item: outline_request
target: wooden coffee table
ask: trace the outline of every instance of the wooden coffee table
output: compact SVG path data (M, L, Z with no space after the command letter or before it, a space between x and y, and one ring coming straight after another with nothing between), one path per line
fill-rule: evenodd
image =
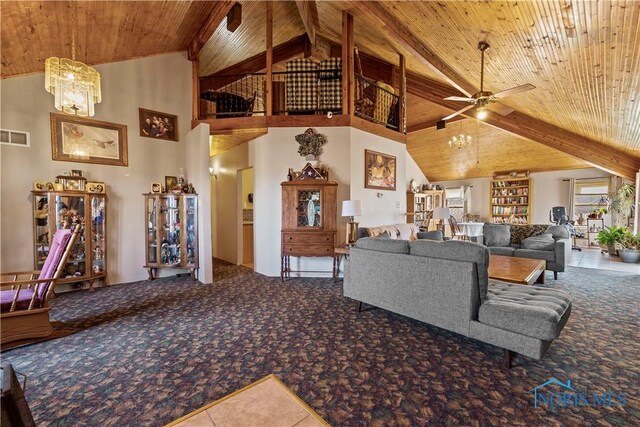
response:
M546 261L542 260L507 256L491 255L488 272L489 278L526 285L530 285L535 282L543 284L545 276Z

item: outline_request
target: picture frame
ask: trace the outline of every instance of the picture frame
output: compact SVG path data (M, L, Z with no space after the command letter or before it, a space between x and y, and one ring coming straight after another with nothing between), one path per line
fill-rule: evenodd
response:
M86 183L86 191L90 193L100 194L104 194L106 191L106 186L104 182L95 182L91 181Z
M177 115L139 108L139 128L140 136L149 138L173 141L178 142L178 119Z
M390 155L370 150L365 150L364 172L365 176L365 188L392 191L396 191L396 168L397 164L395 156Z
M83 175L82 176L82 172L83 171L75 169L77 170L71 170L71 176L77 176L82 177Z
M152 182L151 185L151 193L158 194L162 193L162 184L159 182Z
M83 177L71 176L56 176L58 182L63 185L64 191L85 191L87 179Z
M56 113L50 113L52 157L53 160L117 166L128 166L127 139L127 126L125 125Z
M165 190L167 193L171 191L178 183L177 177L175 176L165 176Z

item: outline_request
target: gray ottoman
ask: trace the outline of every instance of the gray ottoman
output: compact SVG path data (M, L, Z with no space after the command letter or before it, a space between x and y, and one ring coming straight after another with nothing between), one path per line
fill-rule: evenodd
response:
M554 289L513 284L502 282L494 282L489 285L487 300L480 305L478 319L481 323L546 341L558 338L570 315L571 309L571 297L565 292Z

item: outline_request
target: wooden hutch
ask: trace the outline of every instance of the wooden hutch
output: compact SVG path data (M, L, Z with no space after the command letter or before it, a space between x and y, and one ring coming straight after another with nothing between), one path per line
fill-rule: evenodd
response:
M336 240L337 220L337 182L328 181L327 177L308 163L298 175L282 183L282 215L281 246L281 278L289 277L292 271L290 267L290 257L333 257Z

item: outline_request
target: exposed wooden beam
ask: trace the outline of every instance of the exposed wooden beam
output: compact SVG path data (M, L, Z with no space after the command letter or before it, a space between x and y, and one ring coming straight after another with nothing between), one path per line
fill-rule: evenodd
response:
M345 10L342 14L342 49L341 53L342 59L342 107L342 114L347 115L353 115L354 105L354 32L354 23L353 16Z
M402 21L393 16L381 2L369 1L361 1L355 3L355 7L363 13L376 18L381 24L383 28L393 39L399 45L461 92L468 96L470 96L478 91L476 87L465 80L466 79L447 64L433 51L423 42L413 34L409 27Z
M600 142L581 136L569 131L519 112L515 111L507 116L490 113L488 117L483 121L487 124L558 150L588 163L602 170L630 179L634 179L636 173L640 168L640 157L634 156ZM460 103L444 100L445 97L459 95L455 90L434 80L408 72L408 92L412 94L454 111L460 108Z
M267 116L271 116L273 111L272 69L273 67L273 3L268 1L266 4L266 55L265 98L266 98L265 113Z
M312 46L315 46L316 42L316 29L319 22L317 7L315 0L295 0L295 2L297 7L307 34L309 40Z
M199 59L197 58L192 61L192 120L196 120L199 118L200 102L200 95L199 76L198 78L199 70Z
M399 77L400 81L399 88L399 130L401 134L406 134L406 126L407 122L406 117L406 61L404 55L400 54L399 57L399 65L400 73Z
M197 32L189 44L188 51L188 60L194 60L197 56L202 48L211 37L224 18L225 18L235 3L237 1L222 0L221 1L211 2L212 10L207 20Z
M415 124L409 127L407 131L409 133L415 132L433 127L435 127L441 119L433 119L427 121ZM468 118L462 115L459 115L454 117L446 122L448 124L460 120L466 119Z
M266 51L265 51L224 69L209 76L201 77L201 90L216 90L238 79L237 77L226 79L220 78L226 76L240 76L245 74L254 73L264 69L266 62ZM304 53L306 39L306 35L301 35L277 46L273 48L273 63L275 64Z

